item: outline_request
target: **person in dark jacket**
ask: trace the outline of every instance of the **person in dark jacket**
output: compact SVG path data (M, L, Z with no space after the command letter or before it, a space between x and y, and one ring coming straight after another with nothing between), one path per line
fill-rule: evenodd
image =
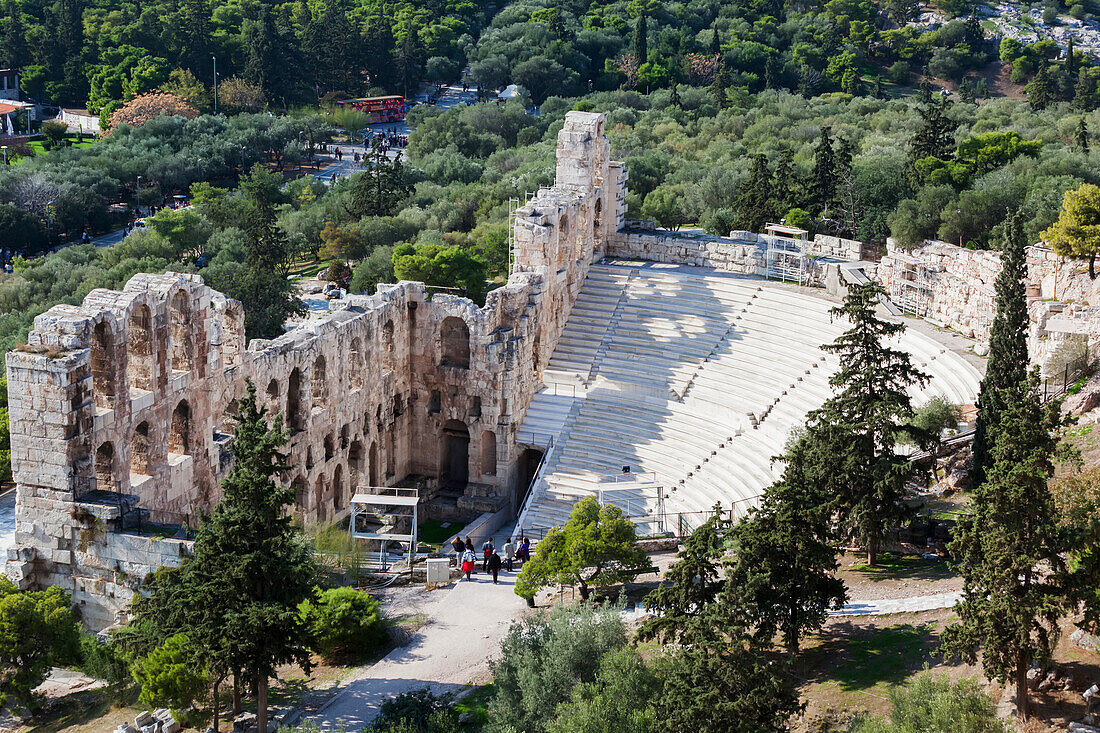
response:
M452 548L456 554L456 566L461 566L461 556L465 550L465 546L462 540L457 535L451 544Z
M483 572L488 572L488 564L490 556L495 552L495 546L493 542L493 538L489 537L482 546L483 566Z
M502 563L500 556L494 551L486 561L488 570L492 575L494 584L497 584L498 580L498 576Z

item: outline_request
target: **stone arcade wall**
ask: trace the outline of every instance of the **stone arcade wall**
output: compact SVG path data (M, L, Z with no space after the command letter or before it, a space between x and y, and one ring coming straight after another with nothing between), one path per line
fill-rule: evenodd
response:
M1001 266L999 252L971 250L944 242L928 240L920 247L908 252L898 250L892 240L888 240L886 257L878 265L876 277L890 293L895 292L901 280L912 280L918 268L923 268L928 286L928 297L923 300L920 315L978 341L977 350L982 351L987 345L994 312L995 282ZM1100 282L1089 280L1086 262L1064 259L1044 246L1027 247L1029 311L1030 320L1029 347L1032 361L1043 365L1064 340L1074 334L1087 335L1093 356L1100 351Z
M177 564L189 550L189 542L130 535L127 517L145 511L152 520L176 523L219 499L219 482L231 464L233 416L248 377L271 410L283 413L292 432L289 448L297 511L312 520L341 517L357 487L392 485L410 476L421 476L428 511L468 515L514 507L519 492L517 430L591 263L601 258L625 211L625 169L610 159L602 114L570 112L558 140L557 180L515 213L515 267L507 285L490 293L483 308L462 297L429 294L419 282L380 286L378 294L333 301L331 316L307 322L273 341L252 340L245 349L242 307L188 274L136 275L121 292L93 290L79 307L57 306L37 318L25 349L7 354L13 468L17 485L15 550L10 553L6 572L23 588L57 583L71 591L89 626L102 627L118 620L148 574L160 566Z

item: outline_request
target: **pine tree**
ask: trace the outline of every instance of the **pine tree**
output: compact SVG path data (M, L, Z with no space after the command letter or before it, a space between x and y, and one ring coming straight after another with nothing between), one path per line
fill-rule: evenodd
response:
M821 348L839 357L839 368L829 381L837 393L809 417L808 427L812 431L817 426L831 424L848 437L833 442L839 452L834 459L833 479L841 488L840 498L841 528L846 538L859 542L867 549L868 564L876 564L879 547L888 529L908 513L903 503L906 484L917 469L906 457L896 454L895 447L912 411L908 388L927 383L929 377L914 367L907 352L887 346L884 342L906 330L903 324L884 321L876 316L875 310L884 290L874 281L850 287L843 305L832 309L833 317L846 319L852 326L833 342Z
M1045 109L1053 100L1053 91L1047 64L1042 62L1039 68L1032 80L1025 88L1029 106L1036 111Z
M964 39L972 54L980 54L984 43L984 31L981 25L980 21L976 15L971 14L965 22Z
M713 29L712 40L709 49L710 55L716 56L721 54L721 44L719 30L715 28Z
M839 138L839 143L836 150L836 210L833 218L838 224L841 233L851 237L858 237L859 198L853 165L854 155L851 138Z
M1024 722L1029 718L1027 671L1035 664L1042 666L1048 663L1059 636L1058 622L1068 606L1064 584L1064 534L1047 481L1053 473L1053 455L1058 441L1053 432L1058 423L1058 403L1042 405L1037 371L1030 377L999 389L998 400L1004 405L995 422L988 424L991 462L985 482L972 491L971 515L960 521L949 547L964 580L964 597L955 607L960 620L945 629L941 646L945 654L975 662L979 646L985 675L1002 682L1014 682L1018 717Z
M958 87L958 91L960 99L963 103L976 104L976 101L974 96L973 85L969 78L964 78L960 83Z
M1091 111L1096 108L1096 102L1095 87L1092 78L1089 74L1087 69L1081 69L1078 73L1077 80L1072 101L1072 106L1075 110L1084 112Z
M1076 66L1074 43L1074 38L1072 34L1068 37L1067 46L1067 53L1064 67L1066 79L1065 84L1067 88L1072 85L1076 80L1076 75L1077 71Z
M885 93L881 75L876 75L873 90L873 96L877 99L885 99Z
M795 206L793 181L795 180L794 153L790 147L784 147L781 153L772 177L769 187L771 194L770 208L778 215L782 215Z
M906 172L912 186L917 189L923 182L916 168L917 161L927 157L933 157L945 160L951 157L955 148L954 133L957 125L948 118L947 111L951 103L945 99L938 102L930 102L921 108L921 126L910 142L907 154Z
M772 178L768 170L766 156L757 153L753 158L753 165L749 176L741 185L735 205L737 212L737 224L740 229L759 233L770 216L770 209L769 205L770 193L769 188Z
M1029 361L1027 344L1028 318L1025 282L1027 275L1025 248L1026 242L1022 229L1023 215L1016 211L1006 219L1001 254L1002 266L995 283L995 314L991 329L986 372L982 381L977 406L977 414L973 444L973 465L971 475L971 487L980 487L992 462L990 427L997 424L1005 407L1002 396L1007 388L1019 383L1026 377Z
M815 431L807 431L791 442L784 457L785 467L782 478L766 490L759 507L735 526L732 532L734 556L726 585L727 601L742 607L744 616L754 620L756 638L764 644L780 633L791 656L798 653L800 639L806 632L820 628L826 618L828 609L842 607L846 599L845 585L836 575L838 550L833 541L831 529L835 498L825 490L828 485L819 475L822 469L832 469L834 456L828 435L831 425Z
M709 88L709 92L714 99L716 106L721 110L729 105L728 92L731 79L729 70L723 60L721 63L713 81Z
M775 54L768 56L765 66L765 87L769 89L779 90L781 83L781 63Z
M646 63L648 58L648 20L644 8L639 14L636 23L635 32L633 42L633 50L639 65Z
M682 100L679 94L678 89L678 84L673 83L670 96L669 104L674 107L681 108L682 106Z
M1077 150L1087 155L1089 151L1088 131L1085 117L1083 115L1079 120L1074 137L1074 143Z
M233 442L233 466L222 483L223 497L197 534L192 555L179 570L163 575L152 585L148 599L137 601L138 625L157 638L184 632L200 651L199 658L217 684L230 672L250 679L257 694L259 730L267 730L267 681L279 665L292 662L309 671L308 633L298 614L298 604L310 595L320 573L310 546L295 528L287 511L294 499L293 489L276 481L290 468L283 453L288 437L279 415L269 427L266 409L257 405L254 385L248 381L245 397L241 400Z
M720 509L716 507L715 514L688 536L660 586L644 598L645 609L655 612L643 624L639 632L640 640L658 639L664 642L693 643L693 632L698 630L694 623L718 597L724 585L720 569L727 539L728 523L722 519Z
M818 142L814 155L814 165L808 185L808 189L806 198L813 211L820 214L825 211L834 200L836 189L836 160L831 135L831 128L827 125L822 125Z
M18 68L25 63L29 54L29 50L26 39L26 33L22 20L20 7L12 0L8 0L5 13L7 17L3 27L3 39L0 43L0 50L4 54L0 60L6 68Z
M392 30L392 19L386 16L386 9L383 3L379 13L371 18L367 25L363 40L363 58L368 74L370 84L395 89L396 80L394 65L395 43Z
M277 87L284 72L283 66L280 62L280 38L272 13L267 7L260 5L259 17L248 24L244 35L247 48L247 57L244 76L249 81L259 86L268 100L277 98L280 91Z

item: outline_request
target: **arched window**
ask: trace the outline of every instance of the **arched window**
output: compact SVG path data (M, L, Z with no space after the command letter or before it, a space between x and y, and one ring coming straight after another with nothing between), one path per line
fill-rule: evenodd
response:
M593 219L593 234L595 246L599 246L599 239L602 227L602 197L600 197L595 200Z
M350 384L352 390L362 389L363 384L363 373L365 369L362 358L361 349L361 340L356 336L351 343L348 361L348 368Z
M94 401L97 406L110 409L114 407L116 394L115 383L115 366L116 362L113 345L105 323L101 322L94 327L90 351L90 358Z
M311 376L311 381L312 403L314 409L323 408L326 403L326 363L323 356L318 356L313 365Z
M134 390L152 391L154 383L154 364L152 352L151 318L149 308L143 304L133 310L129 319L127 328L128 356L127 368L130 388Z
M348 472L350 489L353 494L362 483L365 478L364 471L364 457L362 445L357 439L351 443L348 452Z
M496 437L494 431L483 431L481 438L481 469L483 475L492 476L496 475L497 452Z
M193 366L193 351L190 304L186 295L183 291L178 291L173 298L170 307L170 337L171 363L173 371L184 372L190 371Z
M306 509L306 502L308 501L306 480L301 476L297 476L292 482L291 486L294 491L295 503L297 509L302 510Z
M147 422L141 422L135 429L130 448L130 473L146 475L150 473L149 468L149 450L150 444L149 427Z
M114 450L112 442L103 442L96 451L95 458L96 489L104 491L117 491L118 487L114 473Z
M286 417L287 423L292 430L300 430L302 427L302 420L300 406L301 377L300 370L296 367L292 371L288 379L287 393L286 398Z
M176 407L172 414L168 445L168 449L170 453L189 455L191 447L190 409L186 400L181 400Z
M379 486L378 467L378 457L377 444L371 441L368 453L368 481L370 486Z
M317 478L315 483L314 492L313 509L318 520L323 520L325 516L324 507L324 475L322 472Z
M325 437L323 445L324 447L325 460L328 461L332 459L334 455L334 443L333 436L330 434Z
M343 471L342 466L337 465L334 471L332 489L334 513L342 510L345 503L345 490L343 478Z
M451 316L444 319L441 326L441 365L463 368L469 368L470 358L469 328L463 319Z

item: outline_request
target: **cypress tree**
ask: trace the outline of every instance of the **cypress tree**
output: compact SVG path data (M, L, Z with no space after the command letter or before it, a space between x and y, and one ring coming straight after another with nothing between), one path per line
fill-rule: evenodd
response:
M1089 152L1088 129L1085 117L1082 116L1079 120L1074 137L1075 146L1078 151L1087 155Z
M995 316L991 328L986 372L982 382L978 400L973 449L972 487L977 488L983 483L987 469L992 461L992 445L989 427L998 423L1000 414L1005 408L1003 400L1004 390L1020 382L1026 377L1029 360L1027 346L1028 318L1025 285L1027 270L1024 235L1022 229L1022 213L1016 212L1007 218L1001 252L1002 267L995 282Z
M772 177L769 187L771 194L771 208L777 215L782 216L795 205L794 196L794 188L792 184L795 175L794 166L794 153L790 147L784 147L781 153Z
M836 161L831 134L831 128L827 125L822 125L818 142L814 155L814 165L809 182L807 200L817 213L823 212L835 198L836 186Z
M769 216L769 203L770 193L769 188L772 178L768 170L766 156L757 153L753 158L753 165L749 176L740 187L736 203L738 228L748 231L758 232L762 230L765 223Z
M880 320L874 311L885 290L874 281L850 287L843 305L832 309L833 317L846 319L852 326L822 350L838 355L840 366L829 382L837 393L809 417L808 430L812 432L821 426L830 425L844 437L830 440L835 449L827 467L819 473L835 482L840 500L841 531L846 538L862 544L867 550L868 565L876 563L880 545L888 529L907 515L907 509L903 504L906 484L917 469L907 458L896 453L895 446L912 412L908 388L927 383L929 377L914 367L907 352L887 346L885 342L906 330L904 324Z
M730 74L726 65L723 60L710 87L709 91L715 101L716 106L720 109L727 107L729 103L728 96L728 90L730 83Z
M1052 474L1059 406L1056 402L1043 406L1040 395L1038 371L1026 378L997 390L1003 408L987 426L992 444L987 480L972 492L971 515L959 522L949 549L964 579L964 596L955 608L960 620L944 630L942 652L974 663L980 646L983 669L989 678L1014 683L1018 717L1025 722L1029 716L1027 672L1034 664L1047 665L1059 636L1058 622L1067 607L1063 553L1068 550L1048 482Z
M819 474L823 468L832 468L835 455L830 437L838 434L832 426L824 425L793 440L783 458L786 465L781 479L766 490L760 506L735 526L732 532L734 558L726 586L727 596L754 622L756 639L766 644L779 632L791 656L798 653L800 638L808 631L819 629L826 618L828 609L842 607L846 599L845 585L836 575L838 550L830 532L836 496L828 492L829 481Z
M678 108L682 107L682 100L679 94L678 89L678 84L673 83L670 98L670 106L674 106Z
M1025 89L1029 105L1032 109L1037 111L1045 109L1053 100L1053 92L1048 69L1046 63L1042 63L1032 80Z
M1096 105L1094 86L1092 79L1087 69L1081 69L1078 73L1077 80L1072 101L1072 106L1075 110L1085 112L1095 109Z
M956 124L949 119L946 113L950 102L944 99L938 102L929 102L921 108L921 126L910 142L907 154L906 172L912 186L916 189L923 182L917 171L916 162L928 156L946 160L953 155Z
M250 679L257 693L259 730L267 730L266 684L278 665L294 662L309 672L308 633L298 615L298 604L310 595L320 573L311 548L291 522L287 509L294 501L294 490L276 481L290 468L283 453L288 437L279 415L269 427L266 409L256 405L255 386L249 381L239 411L233 445L233 465L223 482L223 498L198 531L191 556L180 569L161 574L150 588L150 595L136 603L139 628L157 640L183 632L197 649L198 662L211 674L216 698L217 685L230 673Z
M648 41L647 16L644 9L639 14L636 23L635 32L633 42L633 50L636 58L639 65L646 63L648 58Z

